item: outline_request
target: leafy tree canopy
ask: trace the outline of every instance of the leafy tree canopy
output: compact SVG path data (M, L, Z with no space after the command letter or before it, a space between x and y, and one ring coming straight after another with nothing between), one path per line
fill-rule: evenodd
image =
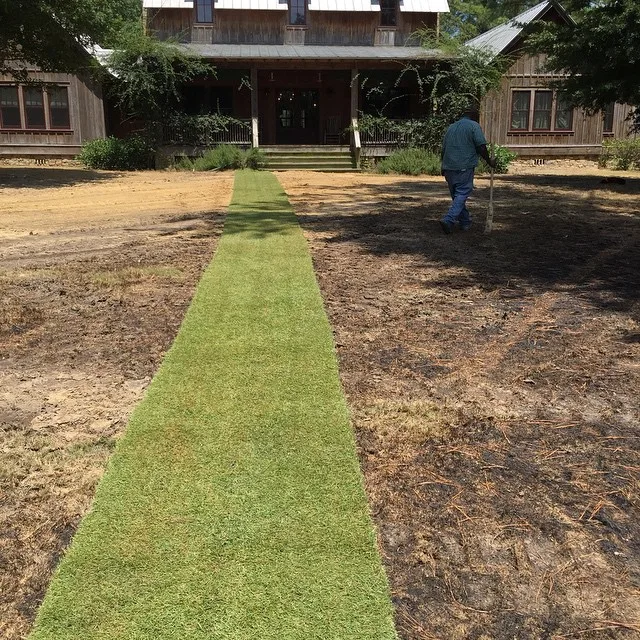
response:
M106 47L114 45L123 26L140 20L140 0L0 0L0 72L21 75L20 69L26 62L48 71L75 71L87 65L87 61L80 45L99 44Z
M107 63L113 78L110 84L112 94L125 115L148 121L158 120L174 110L180 100L180 87L199 76L213 73L213 68L201 58L188 54L175 43L160 41L143 33L139 26L123 29L117 47L111 55Z
M546 53L548 57L547 68L554 71L569 74L560 84L572 101L590 111L603 109L614 100L640 106L640 2L636 0L567 0L563 5L575 21L576 25L548 23L538 25L529 39L529 46L532 50Z
M449 0L450 12L441 15L441 23L443 34L460 42L464 42L473 37L509 20L526 9L538 4L538 0Z

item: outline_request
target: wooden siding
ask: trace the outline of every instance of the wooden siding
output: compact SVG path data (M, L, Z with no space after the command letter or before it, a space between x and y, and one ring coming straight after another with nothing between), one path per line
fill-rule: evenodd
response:
M515 61L506 73L499 91L493 92L486 96L481 105L480 123L488 140L508 147L523 156L545 156L552 155L583 156L596 155L600 152L602 141L608 137L622 138L629 136L629 127L625 119L630 110L628 105L617 104L614 113L614 134L604 134L602 113L589 115L579 108L573 109L573 125L571 131L545 132L520 132L510 131L512 91L517 90L547 88L550 81L562 77L542 71L546 58L543 54L533 56L524 53Z
M74 156L79 152L83 143L89 140L105 136L105 122L103 101L100 87L90 80L67 74L41 72L33 69L29 75L35 80L68 87L70 126L69 131L48 130L13 131L9 130L0 130L0 156ZM0 75L0 83L15 84L10 77Z
M194 23L194 14L191 10L159 9L147 11L147 28L162 39L175 38L182 42L190 42L206 44L262 44L269 45L284 44L287 30L287 11L215 10L214 23L210 25L201 25ZM376 31L380 24L379 12L328 12L308 11L304 42L311 45L374 45L376 41ZM412 36L416 30L424 27L435 28L437 24L437 13L406 13L398 12L398 22L393 39L395 46L405 46L417 43Z

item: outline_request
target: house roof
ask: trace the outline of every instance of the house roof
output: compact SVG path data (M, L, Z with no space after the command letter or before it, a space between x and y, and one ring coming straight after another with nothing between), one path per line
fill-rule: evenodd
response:
M308 9L312 11L380 12L380 0L309 0ZM214 0L214 8L219 9L277 10L287 10L288 6L287 0ZM448 0L399 0L399 7L401 12L449 12ZM193 0L143 0L143 8L168 9L174 9L178 8L193 9L194 5Z
M211 45L203 44L183 44L182 47L207 59L240 60L335 60L371 60L375 61L416 60L427 60L441 58L446 55L440 50L428 50L420 47L366 46L263 45L215 44Z
M509 21L475 37L464 44L470 47L484 50L494 55L498 55L504 53L519 40L526 25L540 19L552 9L556 10L568 21L572 20L562 7L553 0L546 0L540 3L516 16Z

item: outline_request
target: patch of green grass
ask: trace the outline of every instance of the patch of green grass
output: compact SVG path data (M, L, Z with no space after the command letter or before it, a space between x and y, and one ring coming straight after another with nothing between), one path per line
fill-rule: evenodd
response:
M99 286L110 287L125 287L134 285L149 279L180 280L184 278L184 273L179 269L174 267L156 266L150 267L128 267L113 270L96 272L91 277L92 282Z
M237 173L234 198L216 256L204 275L175 342L116 449L91 510L57 572L36 621L31 640L187 640L394 640L391 600L367 506L329 326L303 235L282 189L271 173L243 171Z

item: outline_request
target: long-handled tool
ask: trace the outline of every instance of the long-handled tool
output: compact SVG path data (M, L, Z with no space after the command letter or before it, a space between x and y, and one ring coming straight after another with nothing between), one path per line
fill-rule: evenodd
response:
M485 234L489 234L492 230L493 222L494 207L493 202L494 178L494 169L495 168L491 167L490 178L490 183L489 202L485 226L484 231ZM491 145L491 159L493 164L494 158L494 149Z

